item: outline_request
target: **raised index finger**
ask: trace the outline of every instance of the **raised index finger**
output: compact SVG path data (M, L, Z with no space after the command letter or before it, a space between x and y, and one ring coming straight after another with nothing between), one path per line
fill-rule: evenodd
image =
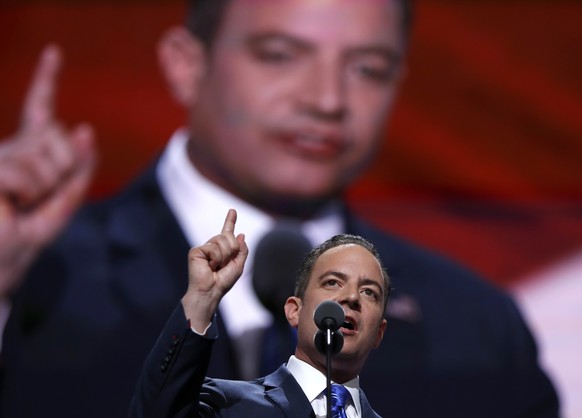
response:
M236 210L232 209L229 209L222 229L221 234L230 233L234 235L234 230L237 218L237 214Z
M22 117L22 127L25 129L32 129L42 127L52 120L54 111L54 106L56 87L56 80L61 66L62 56L60 49L55 45L48 45L43 51L39 60L31 83L25 99Z

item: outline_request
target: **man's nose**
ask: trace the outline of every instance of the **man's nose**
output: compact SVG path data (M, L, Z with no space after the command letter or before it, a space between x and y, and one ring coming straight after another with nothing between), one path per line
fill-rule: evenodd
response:
M318 62L313 65L305 75L305 81L302 87L303 91L299 95L303 109L316 117L330 121L341 121L345 116L347 111L346 100L346 84L342 69L335 62Z
M361 307L361 302L360 298L361 296L357 288L345 287L342 291L338 302L341 304L345 304L352 310L359 311Z

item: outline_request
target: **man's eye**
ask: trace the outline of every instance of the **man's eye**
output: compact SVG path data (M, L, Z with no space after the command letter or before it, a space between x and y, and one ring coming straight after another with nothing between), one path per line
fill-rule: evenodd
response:
M363 293L367 296L371 297L375 299L378 299L378 295L374 290L370 289L363 289L362 292Z
M357 75L370 80L380 82L388 82L392 77L393 71L391 67L387 66L378 66L363 64L356 64L353 68Z
M327 280L324 284L324 285L329 287L336 286L338 284L337 280L333 279L329 279L331 280Z
M261 61L269 63L285 63L289 61L293 58L292 54L286 51L274 49L259 49L255 51L255 56Z
M399 60L395 57L382 55L374 55L370 56L366 55L355 58L350 62L350 71L358 77L370 81L380 83L386 83L391 81L394 77Z

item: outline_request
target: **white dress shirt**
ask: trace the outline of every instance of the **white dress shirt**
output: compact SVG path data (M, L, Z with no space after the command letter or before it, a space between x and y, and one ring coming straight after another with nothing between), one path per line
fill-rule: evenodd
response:
M291 356L287 365L289 371L297 381L311 404L315 413L318 418L325 418L327 413L326 393L326 376L316 369L307 363L293 356ZM351 393L351 399L346 404L345 409L347 418L360 418L362 415L359 394L359 377L355 378L342 384Z
M262 236L272 228L274 221L272 217L214 184L199 173L190 161L187 154L187 130L183 128L175 132L161 157L157 170L157 175L163 195L190 245L195 246L200 245L221 231L227 211L231 208L237 209L238 215L235 233L244 233L250 253L246 263L244 273L232 289L225 295L219 307L229 336L233 339L240 364L244 366L243 377L247 379L256 377L262 332L272 323L272 315L260 302L254 292L252 285L253 257L254 251ZM344 228L340 202L329 204L319 215L301 225L302 231L314 247L334 235L342 232Z

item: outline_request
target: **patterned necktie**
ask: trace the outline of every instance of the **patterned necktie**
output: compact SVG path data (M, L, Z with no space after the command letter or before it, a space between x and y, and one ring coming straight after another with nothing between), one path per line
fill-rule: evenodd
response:
M348 390L342 385L336 384L332 384L331 392L332 392L331 398L331 402L332 418L347 418L346 416L345 407L348 400L352 398Z

